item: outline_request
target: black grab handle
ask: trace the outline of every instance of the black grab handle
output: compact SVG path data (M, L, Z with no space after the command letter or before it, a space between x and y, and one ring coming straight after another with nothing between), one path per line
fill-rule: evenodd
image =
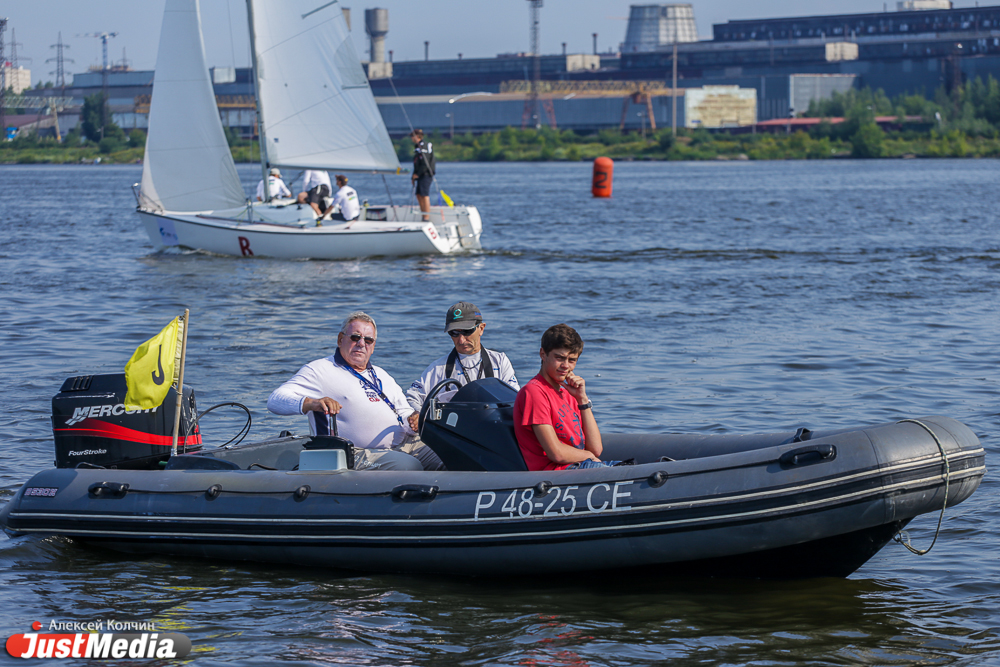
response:
M110 482L100 482L92 484L88 487L88 494L90 498L100 498L117 499L124 498L127 494L130 488L128 483Z
M836 458L836 447L832 445L814 445L788 451L781 455L778 460L780 465L785 468L804 466L831 461Z
M315 411L316 436L338 436L337 414L325 414L319 411Z
M405 502L412 502L429 501L434 499L438 493L439 487L430 485L407 484L394 487L392 491L392 497L397 500Z

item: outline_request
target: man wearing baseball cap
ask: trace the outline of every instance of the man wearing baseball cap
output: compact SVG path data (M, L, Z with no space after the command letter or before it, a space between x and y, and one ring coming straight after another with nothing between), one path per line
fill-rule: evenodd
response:
M272 168L269 170L268 185L269 194L271 199L280 198L287 198L293 195L281 178L281 174L279 168ZM262 178L258 183L256 195L257 201L264 201L265 192L264 191L264 181Z
M451 338L453 349L428 366L419 379L412 383L406 394L410 407L419 412L428 392L446 378L453 378L463 385L487 377L494 377L508 384L517 391L520 387L509 359L503 352L488 350L480 344L486 326L480 311L474 304L463 301L454 304L448 309L445 319L445 331ZM444 391L437 395L438 400L447 401L456 391ZM441 469L428 467L425 461L425 469Z

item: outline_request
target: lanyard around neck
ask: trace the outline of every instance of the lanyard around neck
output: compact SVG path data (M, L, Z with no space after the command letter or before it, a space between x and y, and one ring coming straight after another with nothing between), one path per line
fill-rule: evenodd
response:
M383 391L381 382L370 363L366 369L371 375L374 381L370 380L360 373L346 362L338 349L335 354L335 359L341 366L349 371L363 383L363 385L372 389L393 412L400 425L405 427L402 419L396 410L395 406Z

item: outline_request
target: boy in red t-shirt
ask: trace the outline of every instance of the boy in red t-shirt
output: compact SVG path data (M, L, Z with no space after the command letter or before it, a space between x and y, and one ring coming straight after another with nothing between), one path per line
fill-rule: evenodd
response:
M603 450L600 433L585 391L585 381L573 372L583 347L583 341L577 332L566 324L558 324L545 331L541 340L541 371L519 391L514 404L514 431L528 470L557 470L569 467L590 467L602 464L599 458Z

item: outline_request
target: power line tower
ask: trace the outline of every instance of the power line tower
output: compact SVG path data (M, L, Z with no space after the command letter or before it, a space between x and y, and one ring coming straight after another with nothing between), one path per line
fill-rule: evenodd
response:
M6 27L8 18L0 18L0 141L6 141L5 96L7 86L6 77L6 73L5 44L4 40Z
M17 52L17 46L24 46L23 43L16 42L16 34L14 29L12 27L11 34L10 49L11 55L9 60L11 68L15 70L19 68L20 64ZM26 58L26 60L30 62L32 58Z
M48 73L56 77L55 83L60 89L60 95L65 97L65 72L64 65L66 62L73 63L74 61L64 56L64 50L70 46L62 42L61 35L59 31L57 44L49 46L56 49L56 57L47 59L46 62L56 62L56 70Z
M104 128L107 124L108 92L108 74L109 70L108 53L108 39L118 36L119 32L105 32L101 33L88 33L77 36L88 37L94 37L102 40L103 65L102 66L102 94L103 100L101 114L102 121L100 133L101 138L104 139Z
M543 5L543 0L527 0L530 4L530 50L532 58L532 74L530 92L526 99L522 119L522 129L527 128L529 121L538 130L541 126L541 114L539 94L539 84L541 76L540 47L540 10ZM556 128L554 109L550 100L545 100L544 103L550 126Z

